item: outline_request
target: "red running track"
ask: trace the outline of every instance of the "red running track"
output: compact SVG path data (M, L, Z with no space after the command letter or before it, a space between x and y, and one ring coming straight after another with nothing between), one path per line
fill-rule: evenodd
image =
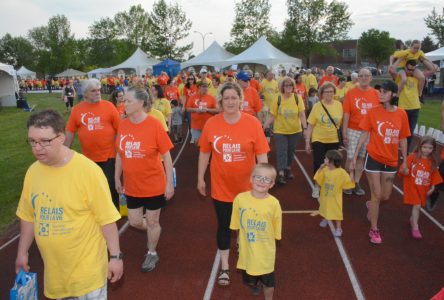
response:
M275 299L357 299L356 289L363 299L429 299L444 286L443 231L421 213L420 226L425 239L418 241L411 238L408 223L410 208L402 204L402 196L394 189L391 199L381 210L380 228L383 239L383 245L371 245L367 236L369 225L365 217L365 202L369 197L344 196L344 236L340 239L356 280L353 286L335 240L329 229L318 227L320 217L304 213L283 213L283 239L278 244L276 267L276 281ZM152 273L141 273L140 268L146 249L146 234L131 228L124 231L120 237L122 250L125 254L125 276L119 283L109 286L109 299L202 299L206 291L216 252L215 232L216 228L215 215L210 198L200 197L196 191L196 182L198 149L192 145L187 145L176 165L178 184L175 197L162 212L161 223L163 229L158 248L160 262ZM318 208L317 201L311 198L311 188L299 165L295 164L293 168L296 178L285 186L273 188L271 193L280 199L283 211L312 211ZM227 287L214 286L210 299L256 299L242 283L241 274L235 270L236 255L233 250L230 257L231 271L231 285ZM16 241L0 251L0 268L4 274L0 283L0 298L5 299L15 277L13 269L17 245ZM33 246L30 251L31 270L38 272L41 289L43 268L37 249ZM303 167L311 177L311 157L303 152L296 153ZM444 211L442 203L432 215L438 222L444 223ZM368 191L367 181L363 177L363 188ZM395 184L402 187L398 179ZM122 226L125 219L118 224Z

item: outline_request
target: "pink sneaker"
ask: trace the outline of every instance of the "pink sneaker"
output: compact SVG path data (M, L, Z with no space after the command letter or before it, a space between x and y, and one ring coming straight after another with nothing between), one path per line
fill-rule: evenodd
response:
M416 239L422 239L422 235L419 229L412 229L411 232L413 238Z
M379 230L375 229L377 230L370 229L369 233L370 241L371 243L376 244L380 244L382 243L382 239L380 235Z

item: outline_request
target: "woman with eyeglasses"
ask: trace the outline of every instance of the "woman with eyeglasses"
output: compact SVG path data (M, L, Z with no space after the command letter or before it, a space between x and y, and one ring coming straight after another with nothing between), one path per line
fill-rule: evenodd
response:
M218 285L226 285L230 283L228 258L229 254L231 232L229 228L233 202L236 195L251 189L250 184L251 173L256 163L267 162L267 154L269 147L259 120L253 116L242 112L241 108L243 101L242 89L238 84L228 82L221 86L217 98L222 109L221 113L212 117L206 122L199 140L200 152L198 166L198 179L197 188L200 194L206 196L205 174L211 157L210 169L211 173L211 195L215 209L218 223L217 236L217 243L221 258L221 269L217 279Z
M371 109L361 121L359 126L363 131L357 144L356 149L360 149L370 135L364 167L369 184L371 193L371 200L366 202L366 205L368 210L367 217L371 224L369 235L371 244L382 244L382 239L378 227L379 207L381 202L389 199L392 190L394 178L398 169L398 149L401 148L402 162L400 170L403 174L407 174L407 137L411 135L406 112L397 106L398 99L397 95L398 91L398 86L392 81L387 81L381 85L380 98L381 105ZM355 151L354 157L350 167L353 171L355 168L359 151Z
M325 82L319 89L319 93L320 101L314 104L307 121L308 123L307 130L305 136L305 149L307 153L313 152L313 164L314 174L324 162L326 152L332 149L337 150L339 147L339 129L342 123L343 115L343 110L341 102L334 100L336 88L334 84L330 82ZM316 183L313 188L312 195L313 198L319 198L320 188Z
M264 125L264 129L268 129L273 123L273 138L275 142L278 175L276 180L278 184L285 184L287 179L295 179L291 171L291 167L294 157L293 157L296 146L302 137L303 130L307 129L307 125L305 113L305 107L304 102L298 94L294 93L295 87L294 81L289 77L286 77L280 82L279 87L280 92L270 105L270 116Z

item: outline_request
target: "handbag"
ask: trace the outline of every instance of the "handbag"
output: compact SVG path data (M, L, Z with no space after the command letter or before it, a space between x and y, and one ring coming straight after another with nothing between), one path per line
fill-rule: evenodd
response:
M320 102L324 110L327 114L330 120L337 130L338 139L339 147L343 147L343 143L342 132L339 126L339 128L338 128L334 120L331 116L326 108L320 100Z
M27 273L21 268L17 275L13 286L10 291L10 295L9 300L38 300L38 291L37 274L29 272Z

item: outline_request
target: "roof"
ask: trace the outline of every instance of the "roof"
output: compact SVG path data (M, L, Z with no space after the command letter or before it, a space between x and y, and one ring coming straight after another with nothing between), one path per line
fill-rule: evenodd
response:
M144 51L139 48L129 57L129 58L120 64L109 68L109 72L114 71L120 69L134 69L138 75L146 74L145 73L147 68L151 67L154 65L159 63L160 61L156 59L152 58L149 57Z
M68 77L83 76L87 74L84 72L73 69L68 69L56 75L58 77Z
M222 47L215 41L208 48L197 56L183 63L182 64L182 68L186 68L192 66L201 66L199 65L211 66L221 68L224 64L226 60L234 56L235 55L227 51Z

